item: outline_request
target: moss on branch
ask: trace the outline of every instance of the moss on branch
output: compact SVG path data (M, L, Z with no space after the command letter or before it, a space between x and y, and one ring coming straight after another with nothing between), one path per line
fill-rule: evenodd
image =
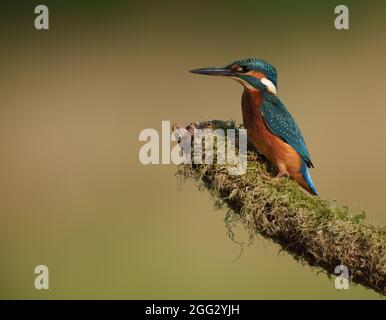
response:
M258 234L270 239L280 245L282 249L291 254L295 259L325 271L329 275L334 274L335 268L339 265L344 265L348 267L351 281L361 284L386 296L385 278L386 272L386 228L382 226L371 225L364 223L365 213L351 214L347 208L308 194L301 190L297 183L287 178L282 178L278 180L268 180L264 176L272 174L270 165L265 158L257 153L249 151L247 172L243 175L229 176L226 166L217 164L181 165L178 172L180 176L193 178L202 183L217 200L230 208L226 218L227 224L241 223L248 231L253 238ZM193 127L198 128L228 129L239 128L233 121L207 121L194 123ZM186 128L192 134L192 124Z

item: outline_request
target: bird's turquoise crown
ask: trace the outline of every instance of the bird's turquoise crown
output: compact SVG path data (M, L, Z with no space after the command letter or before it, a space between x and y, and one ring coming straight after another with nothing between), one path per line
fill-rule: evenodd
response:
M225 68L230 68L234 65L236 65L242 68L246 71L244 72L252 71L263 72L272 83L277 87L277 72L275 67L266 61L262 59L254 58L247 58L245 59L239 60L232 63L226 66Z

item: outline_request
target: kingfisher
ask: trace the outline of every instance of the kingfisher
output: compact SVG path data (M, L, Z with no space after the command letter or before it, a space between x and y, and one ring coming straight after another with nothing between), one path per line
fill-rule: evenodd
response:
M248 141L273 164L276 174L275 178L278 179L284 176L289 176L312 195L318 194L310 175L309 169L314 167L304 139L300 129L295 120L277 94L277 72L275 67L263 59L249 58L233 62L223 67L212 67L196 69L189 71L195 74L227 77L236 80L244 87L241 104L244 127L247 131Z

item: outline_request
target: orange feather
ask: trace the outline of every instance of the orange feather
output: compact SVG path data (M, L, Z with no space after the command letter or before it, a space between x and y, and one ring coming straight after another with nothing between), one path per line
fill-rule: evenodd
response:
M254 88L250 89L245 88L242 98L242 110L244 126L247 130L248 139L252 145L268 159L275 167L278 173L286 173L308 191L311 192L309 187L301 173L302 160L299 154L292 147L270 131L266 125L261 112L260 107L262 103L262 97L260 91Z

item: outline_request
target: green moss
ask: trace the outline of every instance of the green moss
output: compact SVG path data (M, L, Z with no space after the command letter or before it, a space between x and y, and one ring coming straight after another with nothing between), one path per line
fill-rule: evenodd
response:
M298 260L324 270L329 274L333 273L336 266L340 264L346 265L349 269L352 281L362 284L385 295L386 256L386 227L364 224L365 213L351 214L347 207L310 195L302 190L297 183L288 178L277 179L268 179L263 176L272 175L272 167L262 156L254 152L248 152L248 166L247 171L244 175L236 176L229 175L225 165L201 165L195 166L187 165L180 167L179 175L186 178L190 177L201 183L213 196L218 207L226 205L229 209L225 217L225 221L229 236L234 239L233 227L237 224L241 224L248 230L251 240L258 234L270 239L278 244ZM201 123L216 129L229 129L240 128L234 121L216 121Z

